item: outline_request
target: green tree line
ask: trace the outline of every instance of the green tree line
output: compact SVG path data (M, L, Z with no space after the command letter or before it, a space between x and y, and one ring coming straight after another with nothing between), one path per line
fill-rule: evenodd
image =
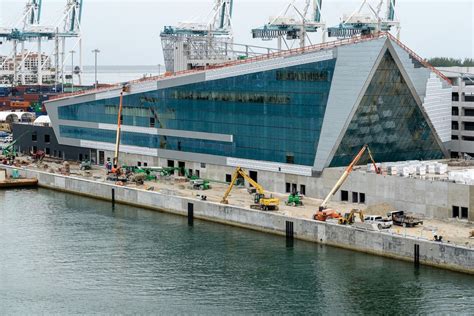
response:
M458 59L454 58L442 57L435 57L427 60L432 66L437 67L451 67L455 66L466 67L474 67L474 59L472 58Z

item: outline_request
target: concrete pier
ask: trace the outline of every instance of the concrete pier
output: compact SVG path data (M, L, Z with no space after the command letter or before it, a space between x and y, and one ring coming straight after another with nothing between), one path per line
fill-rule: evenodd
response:
M113 193L115 202L186 216L191 207L194 219L199 219L221 223L279 235L286 236L288 227L292 227L293 238L378 255L433 266L466 273L474 274L474 249L446 243L442 243L384 232L363 230L359 228L292 217L277 214L194 199L114 185L109 183L27 169L15 168L19 170L21 176L38 179L39 186L55 190L111 201ZM14 169L7 167L9 173Z

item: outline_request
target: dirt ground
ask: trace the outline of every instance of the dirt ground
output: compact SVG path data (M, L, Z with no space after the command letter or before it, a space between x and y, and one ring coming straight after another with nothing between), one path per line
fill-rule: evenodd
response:
M423 219L424 224L413 228L406 228L394 226L389 230L393 233L428 239L433 239L434 235L443 236L443 241L459 245L474 247L474 238L469 238L470 232L474 230L474 223L453 219L443 220ZM223 196L228 186L222 183L211 182L211 189L203 191L191 189L189 184L184 177L171 176L160 178L156 181L147 181L144 185L126 184L126 186L173 195L198 198L202 195L206 195L208 201L219 203ZM284 205L289 196L270 192L266 193L279 198L281 202L277 213L298 218L311 219L323 200L305 197L303 201L305 206L295 207ZM387 212L394 210L391 205L384 203L366 208L359 204L330 202L328 208L334 209L343 214L355 208L361 208L366 215L380 215L385 216ZM253 202L253 196L248 193L245 187L234 187L228 198L229 204L248 208ZM81 171L78 164L70 163L70 172L71 176L77 176L98 181L106 181L106 173L103 168L97 167L90 171ZM19 159L23 166L34 169L38 169L53 173L60 173L63 166L61 161L49 159L39 164L34 164L27 158Z

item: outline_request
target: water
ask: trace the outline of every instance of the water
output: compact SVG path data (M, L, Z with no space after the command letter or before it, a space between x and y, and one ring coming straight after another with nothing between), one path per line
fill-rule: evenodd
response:
M365 314L472 314L474 310L474 277L428 267L414 268L413 264L304 242L295 241L293 246L287 246L284 238L196 220L191 228L186 218L119 205L113 212L109 203L40 189L36 190L0 191L0 314L21 314L42 313L49 314L94 313L227 314L237 313L290 314L341 314L348 313Z

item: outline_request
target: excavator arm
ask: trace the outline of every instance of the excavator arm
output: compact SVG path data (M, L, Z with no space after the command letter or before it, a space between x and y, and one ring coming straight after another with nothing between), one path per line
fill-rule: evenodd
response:
M246 180L254 187L255 187L258 193L258 194L262 195L264 194L264 190L262 186L255 181L242 170L242 168L238 167L237 167L233 174L231 182L224 195L222 201L221 199L221 203L228 204L228 199L227 201L228 196L233 188L240 174L245 180Z

